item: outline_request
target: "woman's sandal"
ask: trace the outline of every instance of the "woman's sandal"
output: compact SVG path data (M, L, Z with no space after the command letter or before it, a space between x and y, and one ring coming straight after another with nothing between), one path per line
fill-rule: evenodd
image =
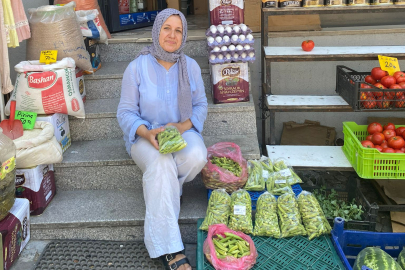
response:
M188 264L191 266L191 265L187 257L185 257L169 265L169 262L175 259L177 255L182 254L183 254L181 251L180 252L172 253L160 256L160 260L161 259L166 270L174 270L178 269L181 265Z

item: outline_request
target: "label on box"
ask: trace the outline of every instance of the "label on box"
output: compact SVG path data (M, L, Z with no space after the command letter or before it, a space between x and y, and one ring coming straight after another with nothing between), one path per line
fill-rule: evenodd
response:
M266 170L262 170L262 172L263 178L267 179L269 176L269 172Z
M246 206L242 205L234 205L234 215L246 215Z
M275 180L275 184L286 184L286 180Z
M292 176L292 174L290 170L291 169L286 169L279 171L279 174L284 177Z
M54 127L54 134L57 140L61 146L64 153L71 144L71 139L69 125L68 119L68 115L56 113L52 115L48 116L41 115L37 117L37 121L43 121L51 123Z

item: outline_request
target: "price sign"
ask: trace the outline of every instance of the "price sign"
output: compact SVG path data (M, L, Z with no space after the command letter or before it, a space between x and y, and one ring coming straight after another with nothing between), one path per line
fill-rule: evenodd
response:
M37 117L37 113L22 111L16 110L15 115L15 119L21 120L22 124L24 129L29 130L34 128L35 122Z
M379 55L378 56L381 69L386 71L392 76L396 71L400 71L399 63L397 58L390 57Z
M53 63L57 61L57 50L43 50L45 51L41 51L40 58L40 63L43 63L48 64Z

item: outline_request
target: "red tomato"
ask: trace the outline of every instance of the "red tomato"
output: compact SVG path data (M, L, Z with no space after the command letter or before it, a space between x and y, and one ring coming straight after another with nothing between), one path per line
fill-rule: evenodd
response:
M384 86L388 88L392 85L396 83L396 79L392 76L387 75L389 76L384 76L381 80L381 82Z
M405 73L401 71L398 71L393 74L393 75L397 80L397 76L398 77L402 74L404 74L405 76Z
M396 95L396 99L398 99L405 94L405 92L403 91L398 91L397 93L396 91L395 97Z
M400 83L402 82L405 82L405 74L400 74L400 75L396 77L394 76L398 85Z
M385 139L385 137L383 133L378 132L373 134L372 133L372 137L371 141L372 141L374 145L380 145Z
M405 138L405 131L402 132L402 137Z
M400 149L401 151L405 152L405 147L404 147Z
M402 87L398 84L393 84L388 88L391 89L402 89Z
M386 89L386 87L382 84L379 82L373 85L376 87L382 89Z
M395 96L395 92L393 91L386 91L384 94L387 99L389 100L393 100Z
M380 67L376 67L371 70L371 76L376 80L381 80L383 77L388 75L388 72L387 71L383 71Z
M395 136L391 138L388 141L388 146L395 149L400 149L405 146L405 140L401 137L399 136Z
M372 88L370 85L363 83L362 82L360 87L363 89L366 88Z
M376 149L380 152L384 149L379 145L375 145L375 149Z
M397 149L396 148L395 153L403 153L405 152Z
M398 83L404 90L405 88L405 82L401 82L399 83Z
M378 82L370 75L367 75L365 78L365 82L375 85L374 84Z
M399 127L395 129L397 136L402 136L403 133L405 129L405 127Z
M377 105L374 97L367 96L366 93L363 92L360 98L362 100L366 100L361 102L362 107L366 109L372 109Z
M380 134L383 130L383 128L381 124L377 122L372 122L374 123L370 123L367 128L368 133L371 135L375 133L380 132Z
M385 141L380 145L383 149L388 148L388 144L387 141L383 140Z
M403 95L396 100L398 101L395 101L395 107L400 108L405 108L405 96Z
M383 133L385 137L385 141L386 139L387 141L391 138L395 136L396 136L395 130L383 130L382 134Z
M374 148L374 145L371 141L365 140L361 142L362 146L366 148Z
M372 92L373 96L377 99L378 97L382 97L384 95L382 91L377 91L379 92Z
M312 51L312 49L313 49L315 45L313 41L311 40L305 40L307 41L303 41L301 47L302 45L302 49L305 51Z
M391 148L386 148L381 151L384 153L395 153L395 150Z
M374 135L368 135L365 140L367 140L371 141L372 140L372 136Z
M383 126L383 130L395 130L395 124L391 123L387 123L387 124Z
M382 97L378 97L377 100L376 104L378 108L389 108L391 104L391 103L387 97L386 97L380 96Z

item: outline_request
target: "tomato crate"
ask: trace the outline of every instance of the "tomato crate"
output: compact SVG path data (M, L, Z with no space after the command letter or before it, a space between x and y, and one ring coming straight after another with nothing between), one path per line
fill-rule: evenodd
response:
M255 270L304 270L308 269L325 270L344 270L345 268L334 248L330 236L322 236L309 241L307 237L299 236L278 239L270 237L250 236L255 244L258 254L256 262L252 269ZM208 261L203 251L203 244L207 237L207 231L197 230L197 270L214 270L214 268ZM197 224L198 229L204 219L199 219Z
M251 198L252 204L252 210L256 210L256 204L259 197L259 196L263 194L266 190L257 192L252 191L248 191L249 194ZM302 191L302 189L300 185L299 184L295 184L291 186L291 187L296 196L298 196ZM208 189L208 201L210 197L212 192L212 190L211 189ZM277 198L278 198L278 196L274 196Z
M363 147L360 142L365 139L368 134L367 129L367 125L358 125L354 122L343 122L344 144L342 150L356 172L361 178L370 179L405 179L405 155L401 153L381 153L376 149ZM401 128L401 125L396 126Z
M337 198L342 200L346 202L351 202L354 200L355 204L361 205L363 212L361 216L361 220L351 220L345 222L345 229L359 230L368 231L375 231L377 218L379 209L378 205L374 203L370 204L364 195L361 191L359 185L359 180L355 177L350 177L347 182L345 188L333 188L337 194ZM318 190L322 187L316 186L303 186L302 189L312 192L315 190ZM325 187L324 192L325 195L330 195L332 188ZM334 218L327 218L331 226L333 226Z
M344 230L344 220L340 218L335 218L334 225L332 232L332 238L333 244L342 262L347 270L351 270L357 256L365 247L379 247L395 259L397 258L402 249L405 245L405 233L388 233L368 232L358 231Z
M405 89L380 89L371 84L367 84L364 80L366 76L371 74L371 72L358 72L345 66L339 65L337 67L336 81L337 79L336 88L336 92L352 107L354 111L364 111L387 110L394 110L405 111ZM368 88L361 88L361 84L366 84Z

